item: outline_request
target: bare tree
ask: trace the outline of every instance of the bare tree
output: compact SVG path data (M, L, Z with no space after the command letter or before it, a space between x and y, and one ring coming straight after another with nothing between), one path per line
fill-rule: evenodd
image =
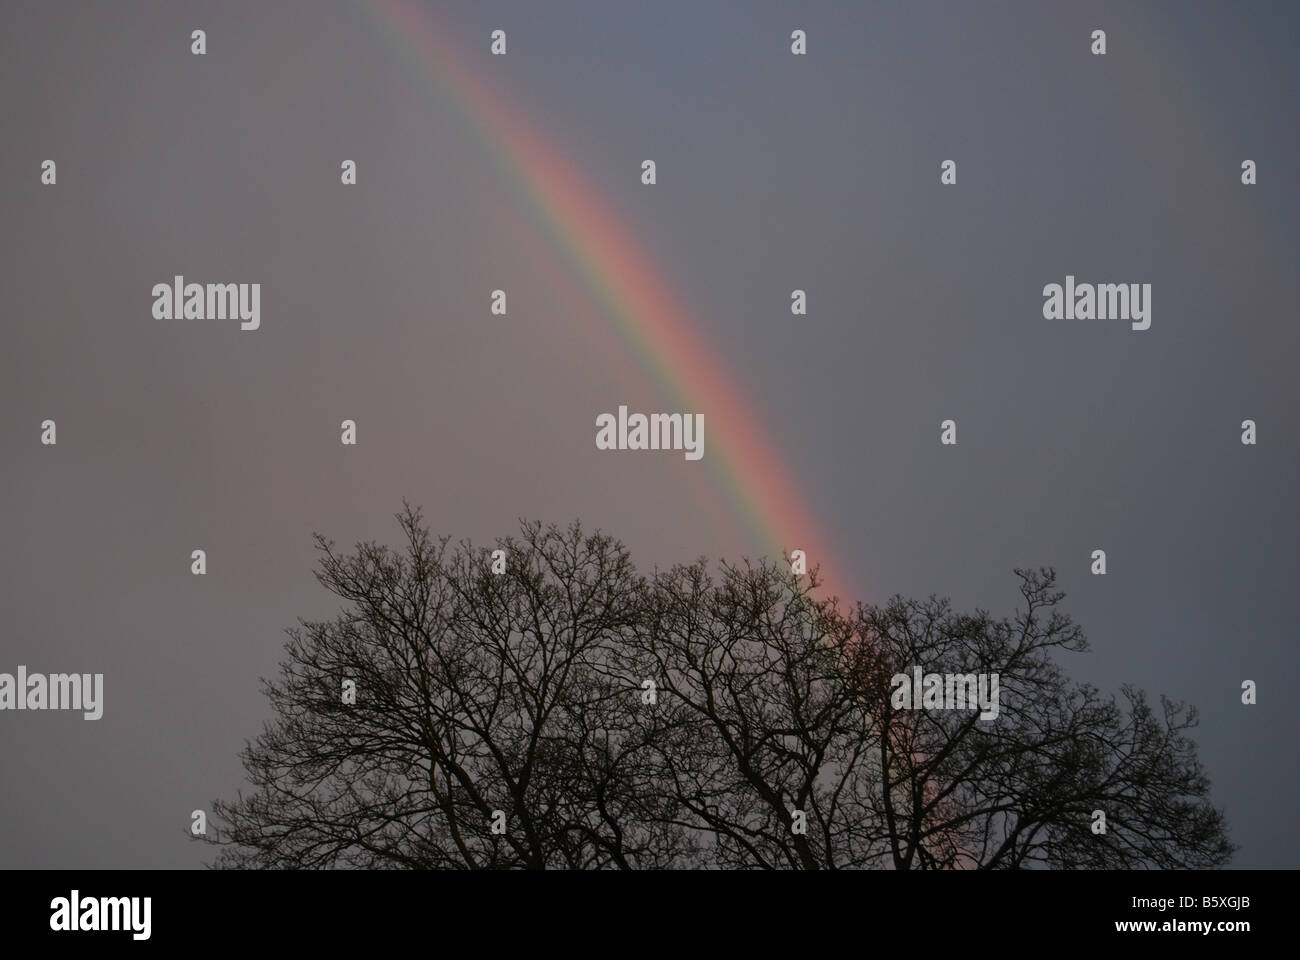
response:
M644 671L658 678L663 690L659 707L669 729L685 731L686 750L674 738L655 744L656 782L679 801L683 824L708 839L707 862L716 866L812 869L829 866L874 867L886 863L887 838L875 808L881 786L862 703L844 664L844 636L831 608L813 598L817 573L804 581L773 563L724 567L716 583L703 561L656 576L648 594L647 613L631 641Z
M500 541L505 572L495 573L490 553L431 541L420 515L408 506L398 518L407 540L402 554L370 543L345 556L321 536L319 582L349 605L336 619L293 627L279 679L264 685L277 717L242 756L256 792L215 806L225 846L217 865L229 867L672 867L690 848L689 838L672 824L671 802L640 786L636 755L653 736L627 707L636 694L619 688L602 664L609 646L634 625L642 589L624 548L607 537L525 524L522 539ZM344 681L355 686L355 703L344 702Z
M335 620L293 627L278 681L265 683L276 717L242 755L255 791L216 805L223 867L641 868L692 867L795 869L846 868L1203 867L1224 865L1234 851L1188 734L1196 712L1165 700L1153 711L1140 691L1125 687L1118 699L1069 681L1054 657L1087 649L1081 629L1059 610L1052 571L1018 571L1025 607L1009 619L953 612L946 600L892 600L847 611L817 594L817 573L801 577L774 563L722 565L716 579L705 560L641 577L621 544L604 535L524 523L520 538L498 541L499 554L431 539L419 513L408 506L398 518L407 541L401 553L368 543L345 555L320 536L319 580L347 604ZM919 667L926 673L1000 679L997 716L982 716L976 704L900 704L897 681ZM344 681L355 685L355 702L344 701Z
M969 615L954 614L946 600L914 601L895 597L882 607L862 605L848 622L851 669L876 731L874 746L885 784L878 813L887 822L894 867L1067 868L1214 867L1224 865L1233 853L1223 815L1208 802L1210 786L1186 732L1196 725L1196 711L1162 698L1158 714L1140 691L1126 685L1119 698L1102 696L1094 686L1069 682L1053 655L1088 649L1081 628L1057 608L1064 595L1055 589L1055 572L1017 570L1025 606L1011 619L994 620L985 610ZM999 712L995 721L982 721L976 711L895 709L890 680L918 665L939 674L999 674Z

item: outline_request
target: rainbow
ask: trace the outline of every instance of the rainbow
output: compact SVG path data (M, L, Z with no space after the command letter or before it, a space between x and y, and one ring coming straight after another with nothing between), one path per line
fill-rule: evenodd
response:
M805 550L810 566L820 566L823 593L844 597L845 569L832 555L829 538L817 524L777 452L716 354L700 337L688 311L649 256L573 164L534 130L529 121L468 67L460 47L437 25L432 11L409 0L374 0L370 21L384 43L398 51L414 82L448 105L460 117L499 176L513 188L568 269L574 271L604 317L608 318L674 409L704 412L708 423L708 464L741 521L773 555L795 548ZM477 38L487 56L489 37Z

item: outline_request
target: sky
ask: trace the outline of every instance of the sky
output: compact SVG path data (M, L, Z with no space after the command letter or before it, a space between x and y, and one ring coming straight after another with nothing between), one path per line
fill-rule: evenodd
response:
M1297 511L1296 260L1300 9L1287 3L663 3L367 1L354 3L6 3L0 11L0 538L0 672L103 672L105 713L0 712L0 867L201 867L214 851L189 840L190 813L246 787L237 753L270 716L258 679L275 674L288 626L339 610L315 579L312 535L396 543L402 499L421 505L434 533L486 543L517 531L520 518L600 527L624 541L640 567L808 549L849 601L947 594L957 607L1010 615L1019 599L1013 567L1053 566L1092 648L1064 663L1071 676L1113 691L1126 682L1198 707L1196 741L1244 867L1299 867L1295 610ZM596 416L618 409L704 414L705 456L596 449ZM173 279L261 283L261 328L242 332L234 319L156 319L151 288ZM1152 284L1150 330L1134 331L1125 320L1045 320L1043 286L1081 282ZM648 299L599 270L627 253ZM563 197L602 211L609 230L587 230ZM791 55L791 30L807 31L807 55ZM506 316L489 312L491 290L507 291ZM489 53L492 30L506 30L507 55ZM807 315L791 315L792 290L807 291ZM1092 30L1106 30L1107 54L1090 54ZM957 445L939 443L944 419L957 422ZM340 444L342 420L357 422L357 444ZM207 574L191 575L192 550L206 550ZM1242 681L1258 682L1258 703L1241 704ZM1257 422L1258 443L1239 442L1245 418ZM1089 573L1097 548L1107 551L1107 575ZM356 161L357 184L340 183L342 161ZM41 444L43 420L56 420L57 444ZM1258 183L1241 184L1243 160L1256 161ZM193 29L206 31L207 53L191 54ZM942 161L956 162L956 184L940 183ZM57 183L40 183L44 160L56 161Z

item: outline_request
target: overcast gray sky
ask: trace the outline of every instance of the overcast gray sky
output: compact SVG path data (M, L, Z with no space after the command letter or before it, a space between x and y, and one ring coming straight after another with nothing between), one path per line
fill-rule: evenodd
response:
M638 241L734 382L862 600L932 592L1008 615L1018 598L1012 567L1054 565L1093 650L1066 663L1072 674L1112 690L1125 681L1199 706L1201 755L1240 849L1237 866L1300 867L1297 809L1296 386L1298 8L1293 3L614 3L545 1L441 4L440 30L471 72L532 124ZM0 670L104 672L105 714L0 713L0 867L199 866L212 852L188 841L189 813L241 788L238 751L268 717L257 679L275 672L287 625L338 609L314 580L311 535L393 541L402 497L423 505L434 532L486 541L515 531L517 517L597 525L622 538L642 566L769 550L708 463L595 450L595 415L617 409L676 410L647 363L465 117L454 90L438 95L382 4L6 3L0 11L0 231L4 301L0 332ZM198 282L261 282L261 330L242 333L235 321L153 319L151 287L178 274ZM1044 320L1041 288L1070 274L1082 281L1152 283L1152 328L1137 333L1121 320ZM508 316L489 316L488 291L508 290ZM507 29L509 55L489 57L488 34ZM809 315L790 316L791 289L808 290ZM958 446L939 446L939 422L957 420ZM790 55L791 29L808 31L808 56ZM339 444L341 419L357 420L358 446ZM339 184L341 160L358 161L358 185ZM1108 551L1108 575L1088 574L1093 549ZM1107 30L1107 55L1089 55L1092 29ZM190 575L192 549L207 550L208 575ZM207 55L190 55L192 29L207 30ZM1258 705L1239 703L1244 679L1259 682ZM1258 445L1239 443L1244 418L1258 422ZM44 419L57 420L57 446L39 444ZM1257 161L1258 185L1240 184L1242 160ZM654 188L639 184L645 158L659 164ZM957 185L939 185L944 159L957 161ZM44 159L57 161L57 185L39 183Z

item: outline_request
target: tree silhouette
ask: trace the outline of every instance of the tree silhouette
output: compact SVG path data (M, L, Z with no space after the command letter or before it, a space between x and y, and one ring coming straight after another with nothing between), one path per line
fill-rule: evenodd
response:
M872 740L888 789L881 789L878 815L886 821L893 866L1011 868L1039 865L1057 868L1206 868L1224 865L1233 853L1223 815L1208 803L1209 784L1186 732L1196 725L1196 711L1162 697L1158 715L1140 690L1125 685L1119 698L1102 696L1094 686L1069 682L1052 654L1087 650L1082 630L1056 607L1063 598L1051 570L1017 571L1025 604L1013 619L994 620L982 609L973 615L954 614L946 600L913 601L895 597L882 607L862 605L846 623L850 669L876 732ZM895 710L889 693L889 675L918 664L939 673L998 673L1000 681L1000 712L995 722L982 722L974 711ZM1098 831L1097 811L1105 815L1105 831Z
M1188 735L1196 712L1162 699L1159 712L1130 686L1117 699L1068 680L1053 655L1087 649L1081 629L1060 611L1051 570L1018 571L1025 606L1010 619L954 613L946 600L891 600L847 610L817 593L817 573L801 577L770 561L721 566L716 577L703 560L642 576L621 543L605 535L528 523L490 551L431 538L419 511L408 506L397 516L406 540L401 551L365 542L346 554L318 534L319 581L346 604L336 619L291 627L278 680L263 682L276 716L241 755L254 791L215 804L219 867L506 868L988 868L1205 867L1225 865L1234 850ZM895 705L895 677L919 666L927 673L1000 676L999 713L991 720L970 709L905 709Z

